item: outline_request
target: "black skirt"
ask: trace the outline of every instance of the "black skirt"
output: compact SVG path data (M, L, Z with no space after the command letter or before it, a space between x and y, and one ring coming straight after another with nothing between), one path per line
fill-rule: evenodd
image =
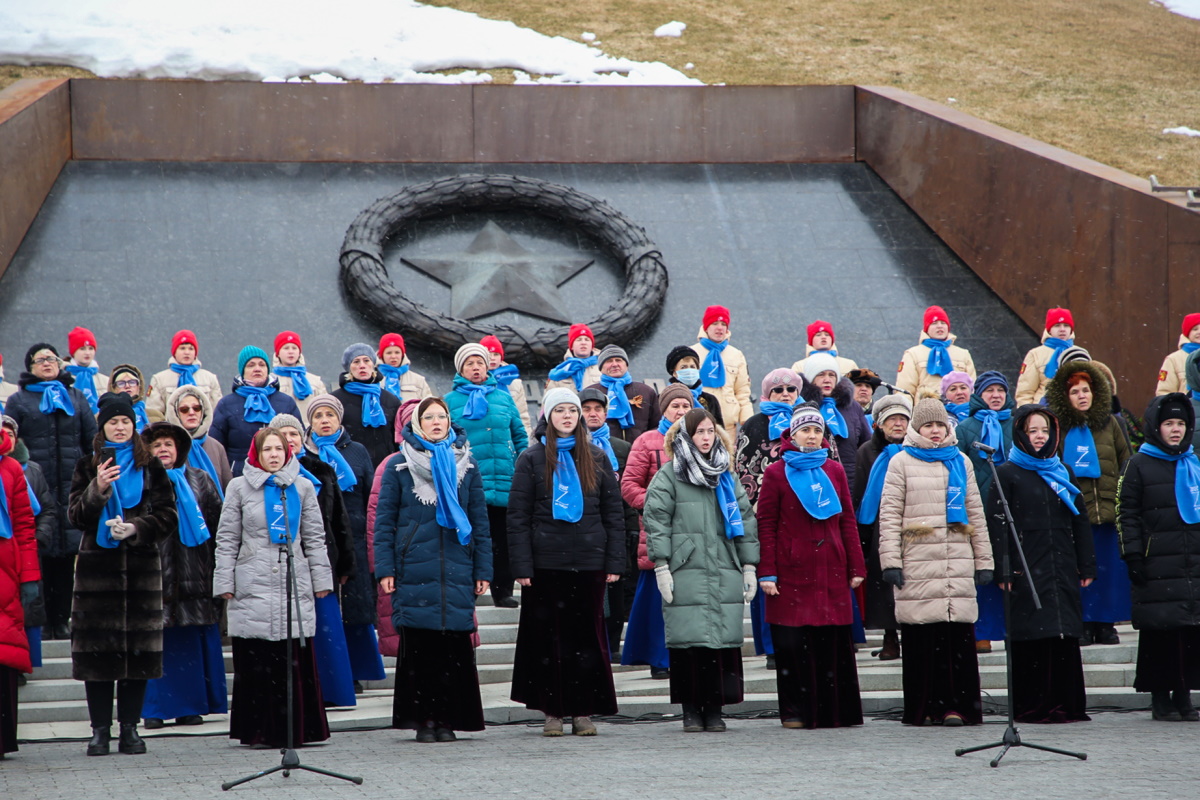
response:
M807 728L845 727L864 723L851 626L809 626L797 627L772 624L771 631L775 649L777 686L781 719L800 719Z
M1027 723L1063 723L1089 720L1086 710L1086 693L1079 640L1069 636L1010 642L1013 678L1013 707L1015 721Z
M1134 689L1139 692L1189 690L1200 689L1200 627L1189 626L1164 630L1140 630Z
M403 627L400 631L400 649L397 661L392 723L393 728L413 730L442 728L461 731L479 731L485 728L479 683L470 632L440 631Z
M901 624L900 629L904 650L902 662L902 679L904 698L903 724L922 725L929 721L940 722L947 713L955 712L962 716L966 724L980 724L982 720L981 695L974 627L971 623L940 622L925 624Z
M16 668L0 665L0 754L8 753L17 751L18 677L20 673Z
M743 691L744 684L741 647L716 649L693 647L669 649L670 677L670 703L695 705L701 708L712 708L740 703L744 700Z
M510 699L554 717L617 714L617 704L610 662L603 606L606 585L604 573L596 571L579 572L535 569L530 586L523 589Z
M247 745L267 745L271 747L287 747L287 642L232 637L234 676L229 737ZM292 642L293 683L294 689L293 706L295 711L293 726L295 746L329 739L329 729L318 680L311 638L302 648L298 639Z

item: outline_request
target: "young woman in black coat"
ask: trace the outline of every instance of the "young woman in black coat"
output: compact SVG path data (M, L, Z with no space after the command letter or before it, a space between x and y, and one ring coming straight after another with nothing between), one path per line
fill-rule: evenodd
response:
M521 454L516 463L508 505L509 553L513 576L524 589L514 662L511 699L546 714L543 735L563 735L562 717L572 715L574 735L596 735L590 715L616 713L617 709L603 609L605 586L619 579L626 561L625 528L621 493L607 456L593 444L581 419L581 402L571 389L555 388L545 393L540 439Z
M1156 397L1146 411L1144 425L1145 442L1127 463L1118 488L1118 529L1122 554L1132 582L1132 623L1140 631L1134 690L1151 693L1153 719L1164 721L1200 721L1200 715L1191 703L1190 690L1200 688L1200 464L1191 449L1196 416L1189 398L1180 392Z
M1060 428L1056 416L1042 405L1024 405L1013 414L1013 446L1005 463L997 467L999 485L1008 502L1042 608L1036 609L1019 557L1012 543L999 492L990 491L986 508L994 555L1009 549L1010 574L1000 576L1000 589L1012 591L1011 614L1008 620L1013 670L1013 704L1015 720L1028 723L1057 723L1089 720L1079 638L1083 630L1080 589L1093 583L1096 567L1091 527L1080 492L1072 483L1073 475L1057 456Z

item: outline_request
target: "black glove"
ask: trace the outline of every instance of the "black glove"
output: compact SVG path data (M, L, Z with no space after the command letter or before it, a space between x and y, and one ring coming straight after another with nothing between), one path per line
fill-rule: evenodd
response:
M889 568L882 570L881 576L883 581L898 588L902 588L905 584L901 568Z
M39 584L35 581L30 581L20 584L20 598L22 605L27 606L37 600L40 595Z
M1148 582L1148 578L1146 575L1144 561L1140 556L1126 559L1126 563L1131 583L1139 587L1146 586Z
M990 584L993 580L994 575L992 570L988 570L976 570L975 575L975 581L976 585L982 586Z

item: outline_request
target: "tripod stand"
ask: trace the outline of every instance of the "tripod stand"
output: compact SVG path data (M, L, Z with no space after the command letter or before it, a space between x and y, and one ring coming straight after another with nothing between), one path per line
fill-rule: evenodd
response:
M999 747L1004 749L989 763L994 769L1012 747L1025 747L1086 760L1088 754L1069 751L1023 741L1015 724L1014 716L1011 624L1011 605L1012 583L1004 592L1006 674L1008 698L1008 719L1007 726L1001 741L955 750L956 756ZM974 442L974 447L984 453L993 477L992 491L998 493L1006 520L1008 530L1002 549L1001 576L1011 578L1010 559L1010 544L1015 545L1036 608L1041 610L1041 603L1026 558L1024 550L1017 533L1009 505L1001 487L994 461L994 449Z
M287 514L287 501L284 488L280 486L280 502L283 512L285 542L280 545L280 553L286 553L286 639L287 721L287 746L281 751L282 757L280 765L222 784L222 789L226 790L282 770L284 777L290 777L291 770L303 770L329 776L361 785L363 781L362 777L346 775L324 769L301 764L294 742L294 669L293 658L292 613L294 604L297 623L300 633L300 646L304 647L300 601L296 581L291 537Z

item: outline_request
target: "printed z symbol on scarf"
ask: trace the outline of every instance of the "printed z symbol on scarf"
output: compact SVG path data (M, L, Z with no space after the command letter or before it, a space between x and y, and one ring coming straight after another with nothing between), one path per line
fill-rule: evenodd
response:
M1090 453L1090 448L1083 446L1078 446L1077 449L1078 457L1074 465L1077 467L1087 467L1088 456Z
M566 499L570 491L570 487L564 484L560 484L558 488L559 488L560 493L555 497L554 504L564 509L568 507L568 503Z
M830 502L823 498L823 486L819 483L812 483L809 488L816 494L817 506L819 509Z
M963 490L957 487L951 487L948 491L948 501L947 505L954 508L958 508L962 506L962 492Z

